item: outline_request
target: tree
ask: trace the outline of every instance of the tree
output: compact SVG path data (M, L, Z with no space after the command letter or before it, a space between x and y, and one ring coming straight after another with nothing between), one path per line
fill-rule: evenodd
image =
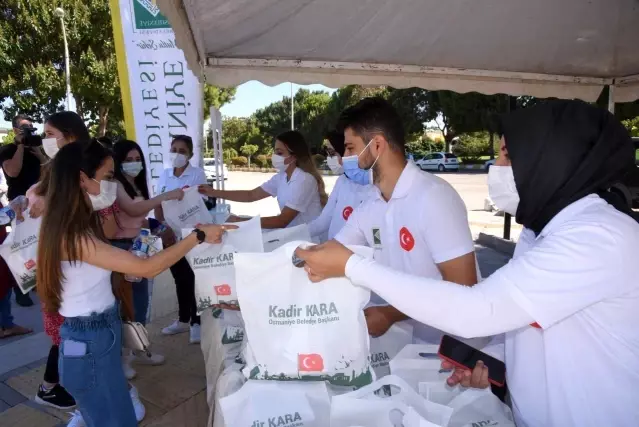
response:
M62 109L65 92L64 46L60 28L60 19L53 15L53 8L49 0L5 0L0 8L0 63L0 102L4 103L4 115L7 120L18 112L27 113L37 121L42 121L45 116ZM90 2L78 2L74 0L58 0L55 5L63 8L66 12L65 20L70 59L71 81L77 112L92 124L97 124L98 135L106 132L109 116L117 123L121 119L122 113L119 84L117 75L110 10L108 0L97 0Z
M2 145L9 144L13 142L15 137L15 134L12 128L3 138L2 141Z
M204 107L204 120L208 120L210 116L210 108L213 107L219 108L228 103L233 101L236 93L236 88L220 88L209 84L205 84L203 97Z
M248 165L250 168L251 164L251 156L258 152L259 147L257 145L249 144L244 144L241 148L240 150L242 154L243 154L247 157L248 161Z
M625 120L622 122L626 127L630 133L632 137L639 137L639 116L632 119Z

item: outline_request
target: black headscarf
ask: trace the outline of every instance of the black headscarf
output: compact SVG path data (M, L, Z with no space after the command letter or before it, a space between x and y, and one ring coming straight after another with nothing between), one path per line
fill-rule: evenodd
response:
M622 212L632 215L630 210L607 190L635 166L635 152L632 141L625 127L609 112L581 101L550 101L506 115L502 118L501 127L520 199L516 215L517 222L539 234L549 221L564 208L587 195L597 193Z

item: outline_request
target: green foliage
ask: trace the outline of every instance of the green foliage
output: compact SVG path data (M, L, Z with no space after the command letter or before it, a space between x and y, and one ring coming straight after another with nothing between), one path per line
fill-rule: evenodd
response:
M240 167L249 165L248 164L248 160L246 157L242 156L238 156L231 159L231 164L235 166L240 166Z
M639 116L638 116L631 119L627 119L622 122L624 125L628 130L633 137L639 137Z
M421 157L429 153L434 152L440 152L444 150L444 143L440 141L433 141L427 138L423 138L412 141L406 144L406 151L413 154L417 157Z
M259 166L263 168L271 167L270 166L270 157L263 154L261 154L256 157L256 161Z
M251 164L251 156L253 156L257 152L259 148L257 145L251 144L245 144L240 148L240 152L246 156L248 160L248 165L250 168Z
M454 153L458 156L463 158L465 161L472 162L479 160L483 156L488 155L490 150L490 136L488 132L483 131L481 132L474 132L460 135L453 149Z
M13 142L15 137L15 134L12 128L8 133L8 134L3 137L2 141L2 145L9 144Z
M225 162L230 162L231 159L238 156L238 151L233 148L225 148L227 149L223 149L223 158ZM209 157L212 157L212 153L211 156Z
M233 101L236 93L236 88L220 88L209 84L205 84L203 98L204 120L207 120L210 116L210 108L213 107L219 108L228 103Z

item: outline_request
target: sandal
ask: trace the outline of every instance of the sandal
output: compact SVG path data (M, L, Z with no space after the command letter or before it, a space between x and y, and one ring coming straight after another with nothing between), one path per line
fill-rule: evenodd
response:
M24 335L32 333L34 331L31 329L27 328L17 325L12 326L14 327L8 328L2 328L0 331L0 339L7 338L14 336Z

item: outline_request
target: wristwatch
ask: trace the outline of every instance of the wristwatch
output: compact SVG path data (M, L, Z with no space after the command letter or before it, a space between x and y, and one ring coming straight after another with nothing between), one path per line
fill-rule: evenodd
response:
M197 228L196 227L193 231L193 234L194 232L199 243L200 244L204 242L206 237L206 233L203 231Z

